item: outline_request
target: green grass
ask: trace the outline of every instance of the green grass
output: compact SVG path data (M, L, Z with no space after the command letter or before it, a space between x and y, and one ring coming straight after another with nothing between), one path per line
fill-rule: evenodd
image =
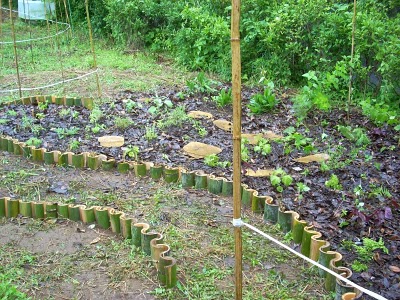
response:
M71 39L66 33L56 38L17 44L19 70L23 88L41 86L76 77L94 70L94 61L87 32L81 29L76 29ZM124 52L113 47L108 40L94 39L100 85L104 95L110 97L110 91L130 90L145 91L152 90L161 85L179 85L184 86L185 80L185 74L176 66L170 67L167 63L160 64L158 61L159 57L142 52ZM74 96L98 97L96 75L94 74L80 80L70 82L38 91L23 91L23 96L35 95L39 93L44 94L52 94ZM18 89L13 46L12 44L0 45L0 68L1 90ZM47 35L47 26L32 26L19 20L16 24L17 39L22 40L31 37L42 37ZM19 92L0 94L0 102L12 100L19 98ZM11 41L9 23L3 23L3 35L5 41ZM56 27L52 25L50 30L54 33Z

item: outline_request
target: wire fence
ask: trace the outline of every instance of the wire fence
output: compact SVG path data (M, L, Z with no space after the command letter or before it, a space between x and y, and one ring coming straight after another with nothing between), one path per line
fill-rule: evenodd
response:
M328 268L315 261L284 244L280 242L276 239L255 227L245 222L240 219L234 219L232 223L236 227L240 226L244 226L257 233L279 246L290 252L294 254L300 258L330 274L335 277L339 280L351 286L359 291L372 297L379 300L388 300L388 299L361 286L353 282L339 274Z

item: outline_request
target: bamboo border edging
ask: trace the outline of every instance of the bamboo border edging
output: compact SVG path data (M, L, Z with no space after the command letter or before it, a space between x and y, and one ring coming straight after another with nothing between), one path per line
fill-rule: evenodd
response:
M168 288L174 287L177 282L177 260L170 256L170 247L163 242L163 235L157 232L149 231L150 225L146 223L136 223L133 218L127 217L124 212L116 211L109 207L93 206L88 208L86 205L62 204L46 202L24 201L5 197L0 198L0 199L0 217L15 218L19 215L35 219L61 218L76 222L81 222L85 224L95 224L104 229L110 229L113 233L120 234L126 239L131 239L132 244L139 247L145 253L152 258L153 263L157 271L157 275L160 283ZM140 234L136 233L136 226L141 226ZM68 206L68 210L64 209Z
M121 234L126 238L131 238L134 245L139 245L138 239L140 234L140 244L144 252L152 256L153 261L159 260L155 264L160 282L169 287L175 286L177 281L176 274L176 260L168 256L170 252L169 246L162 243L163 236L159 233L149 231L149 225L145 223L135 223L122 212L110 208L92 207L87 209L85 205L69 205L67 210L63 204L58 204L55 209L58 216L76 221L95 222L103 228L109 224L113 232ZM305 220L301 220L299 213L292 211L281 211L273 198L267 195L258 195L258 190L250 189L246 184L241 184L240 189L242 205L257 213L262 213L265 221L279 224L284 232L292 231L293 241L300 245L301 253L347 278L351 278L352 270L342 266L342 256L339 252L330 250L330 243L322 239L322 234L314 229ZM26 146L24 142L20 142L12 137L0 136L0 150L47 164L59 164L81 168L113 170L125 173L134 168L134 164L129 163L127 168L126 161L117 161L113 158L109 159L104 155L86 152L77 154L72 152L52 151L47 152L45 148L37 148L33 146ZM190 171L176 167L153 165L147 170L138 172L136 167L134 172L137 177L148 176L154 180L162 179L168 183L181 183L183 188L203 189L212 194L233 197L233 181L203 173ZM335 291L340 299L351 300L359 296L353 288L343 283L324 271L320 271L320 275L324 277L325 289L329 291ZM40 101L46 101L56 104L65 105L67 97L43 96L32 96L18 100L1 103L0 107L12 104L35 104ZM15 217L20 213L19 200L15 203L11 198L0 198L0 217ZM93 109L93 99L87 98L75 98L74 105L85 107L89 109ZM40 218L46 218L46 204L32 203L32 214L35 218L34 209L35 205L39 207L38 213ZM21 214L29 216L29 209L25 209ZM108 220L104 220L105 211L107 212ZM41 209L42 205L44 209L43 214Z

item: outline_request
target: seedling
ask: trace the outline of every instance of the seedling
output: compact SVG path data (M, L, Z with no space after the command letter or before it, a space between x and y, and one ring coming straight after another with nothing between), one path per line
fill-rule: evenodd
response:
M365 134L365 130L361 128L357 127L353 129L349 126L345 126L339 125L337 127L340 133L346 138L353 142L358 146L363 146L370 144L370 140L368 136Z
M297 182L299 183L296 183L298 195L298 200L302 200L303 199L303 195L301 195L305 192L308 192L310 189L307 185L301 182Z
M390 253L389 252L385 245L381 237L379 241L375 241L369 238L363 238L363 245L361 246L354 244L353 247L357 253L358 254L358 258L353 262L352 266L353 270L359 272L364 271L368 268L366 264L370 262L373 259L374 255L374 251L379 250L381 250L386 254Z
M71 113L71 112L70 108L65 109L64 107L63 109L61 109L59 113L59 117L62 118L69 116Z
M218 107L222 107L228 105L232 103L232 90L230 87L227 91L224 89L223 88L217 96L212 96L212 100L216 103Z
M204 137L206 136L208 132L205 127L201 126L201 124L198 120L192 119L191 120L193 126L197 131L200 137Z
M42 140L34 137L31 137L33 138L29 138L26 142L26 145L30 146L34 146L37 147L41 146L42 142Z
M213 154L206 156L204 159L204 163L209 166L212 167L220 167L225 168L230 166L232 164L228 161L224 161L220 162L219 159L218 155L214 154Z
M13 117L17 115L17 112L13 110L8 110L7 113L8 115Z
M241 160L246 162L250 159L249 155L249 151L246 145L249 143L249 140L245 138L244 137L241 141Z
M114 121L114 125L119 129L125 129L132 125L134 123L131 118L127 117L115 117Z
M148 110L149 113L153 115L158 114L162 108L172 108L173 106L173 105L172 101L168 98L164 96L158 97L160 96L156 96L152 101L154 104Z
M254 146L254 150L256 153L260 153L264 156L266 156L272 152L272 148L270 144L267 139L261 138L258 141L256 146Z
M1 118L0 121L0 125L4 125L8 123L9 121L9 120Z
M215 92L215 88L212 86L217 84L217 82L211 80L206 77L204 72L200 72L193 80L189 80L186 82L188 90L190 94L197 93L211 93Z
M36 117L38 120L42 120L45 116L45 114L43 113L36 113Z
M140 151L138 146L134 146L130 145L129 146L128 145L124 151L123 156L125 158L127 156L134 159L136 161L138 160L138 156Z
M100 108L96 106L96 107L93 108L90 114L89 119L90 123L94 124L99 122L99 120L103 117L103 113Z
M293 178L282 169L280 168L274 171L273 171L270 177L270 181L273 187L274 186L275 186L277 191L281 193L283 192L284 188L291 185L293 181ZM283 187L282 185L283 183Z
M72 151L73 151L79 148L80 144L80 142L79 141L74 139L75 140L70 141L69 145L69 149Z
M127 112L131 112L135 110L137 108L142 108L142 104L138 102L134 101L130 99L125 103L125 107Z
M274 86L273 82L269 82L265 88L263 94L256 94L252 96L248 105L248 107L252 113L256 114L260 114L268 111L273 109L279 102L276 98L273 92L274 88Z
M342 190L342 186L340 185L339 180L337 176L338 175L332 174L329 180L325 182L325 186L326 186L333 189L334 190Z
M48 103L44 101L40 101L42 102L38 102L38 109L41 111L43 111L47 109L48 107Z
M105 128L105 125L104 124L98 125L100 124L95 124L95 126L91 128L92 133L96 134L98 133Z
M146 140L150 141L157 138L158 136L157 131L156 133L156 129L154 125L150 126L148 126L146 127L145 136Z
M186 114L185 108L182 104L166 114L162 119L157 122L157 127L161 129L170 127L171 126L182 127L183 123L191 118Z

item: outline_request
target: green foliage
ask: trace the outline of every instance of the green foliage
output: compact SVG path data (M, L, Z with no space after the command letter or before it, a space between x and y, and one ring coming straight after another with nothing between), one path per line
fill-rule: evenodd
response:
M329 180L325 182L325 186L326 186L335 190L341 190L342 188L342 187L339 182L337 175L333 174L332 174Z
M262 138L260 138L257 143L254 147L254 151L263 155L264 156L266 156L272 152L272 148L270 143L266 139Z
M245 138L242 138L241 143L241 160L247 162L248 162L250 158L249 154L249 150L246 145L249 143L249 140Z
M222 107L228 105L232 103L232 90L230 87L226 92L226 89L221 89L220 93L216 96L213 96L212 99L217 105L218 107Z
M17 290L17 288L13 285L11 281L6 275L2 274L0 274L0 299L9 300L26 300L30 299L23 293Z
M80 145L80 142L78 140L74 139L75 140L71 140L69 143L69 145L68 145L70 150L73 151L78 149Z
M281 193L284 189L284 187L287 187L291 185L293 181L293 178L282 169L280 168L279 168L272 172L272 173L270 177L270 181L272 186L276 187L277 191ZM283 187L282 185L283 183Z
M174 107L172 101L168 98L164 96L156 96L156 97L152 99L153 106L152 104L148 110L148 112L153 115L155 115L166 109Z
M164 117L157 122L157 127L161 129L167 128L171 126L175 126L180 127L184 124L184 122L189 120L191 118L186 114L185 107L186 106L180 105L166 114L165 113Z
M91 111L90 116L89 114L89 119L90 123L94 124L99 122L102 117L103 117L103 113L101 109L99 107L95 106Z
M134 101L130 99L125 103L125 107L127 112L131 112L135 110L137 108L141 108L142 106L142 104L138 102Z
M212 155L207 155L204 159L204 163L209 166L212 167L219 167L226 168L230 166L232 164L228 161L219 161L219 158L217 154L210 154Z
M26 142L26 145L31 146L40 147L42 143L42 140L34 137L31 137L33 138L29 138Z
M158 136L156 129L157 128L153 125L151 126L146 127L145 136L146 140L150 141L157 138Z
M269 82L265 88L263 94L256 94L251 97L249 102L248 107L252 113L257 114L261 114L271 110L277 105L279 101L276 98L273 91L274 91L274 86L273 82Z
M346 126L338 125L337 127L340 133L345 137L356 144L357 146L361 146L370 144L370 140L368 136L365 134L365 130L361 128L358 127L354 128L349 127L351 126Z
M199 93L211 93L216 91L215 86L218 83L206 77L205 73L204 72L200 72L196 77L191 80L187 80L186 84L188 90L190 94Z
M115 117L114 120L114 125L119 129L125 129L129 127L134 123L132 119L128 117Z
M127 156L134 159L136 161L138 160L138 156L140 152L140 150L138 146L137 146L130 145L125 148L123 155L124 159Z
M368 263L373 259L374 255L374 251L379 250L381 250L386 254L390 253L389 252L385 245L381 237L379 241L375 241L369 238L363 238L363 244L362 246L354 244L353 243L353 247L358 255L356 260L353 262L351 266L354 271L359 272L366 271L368 268L367 263Z

